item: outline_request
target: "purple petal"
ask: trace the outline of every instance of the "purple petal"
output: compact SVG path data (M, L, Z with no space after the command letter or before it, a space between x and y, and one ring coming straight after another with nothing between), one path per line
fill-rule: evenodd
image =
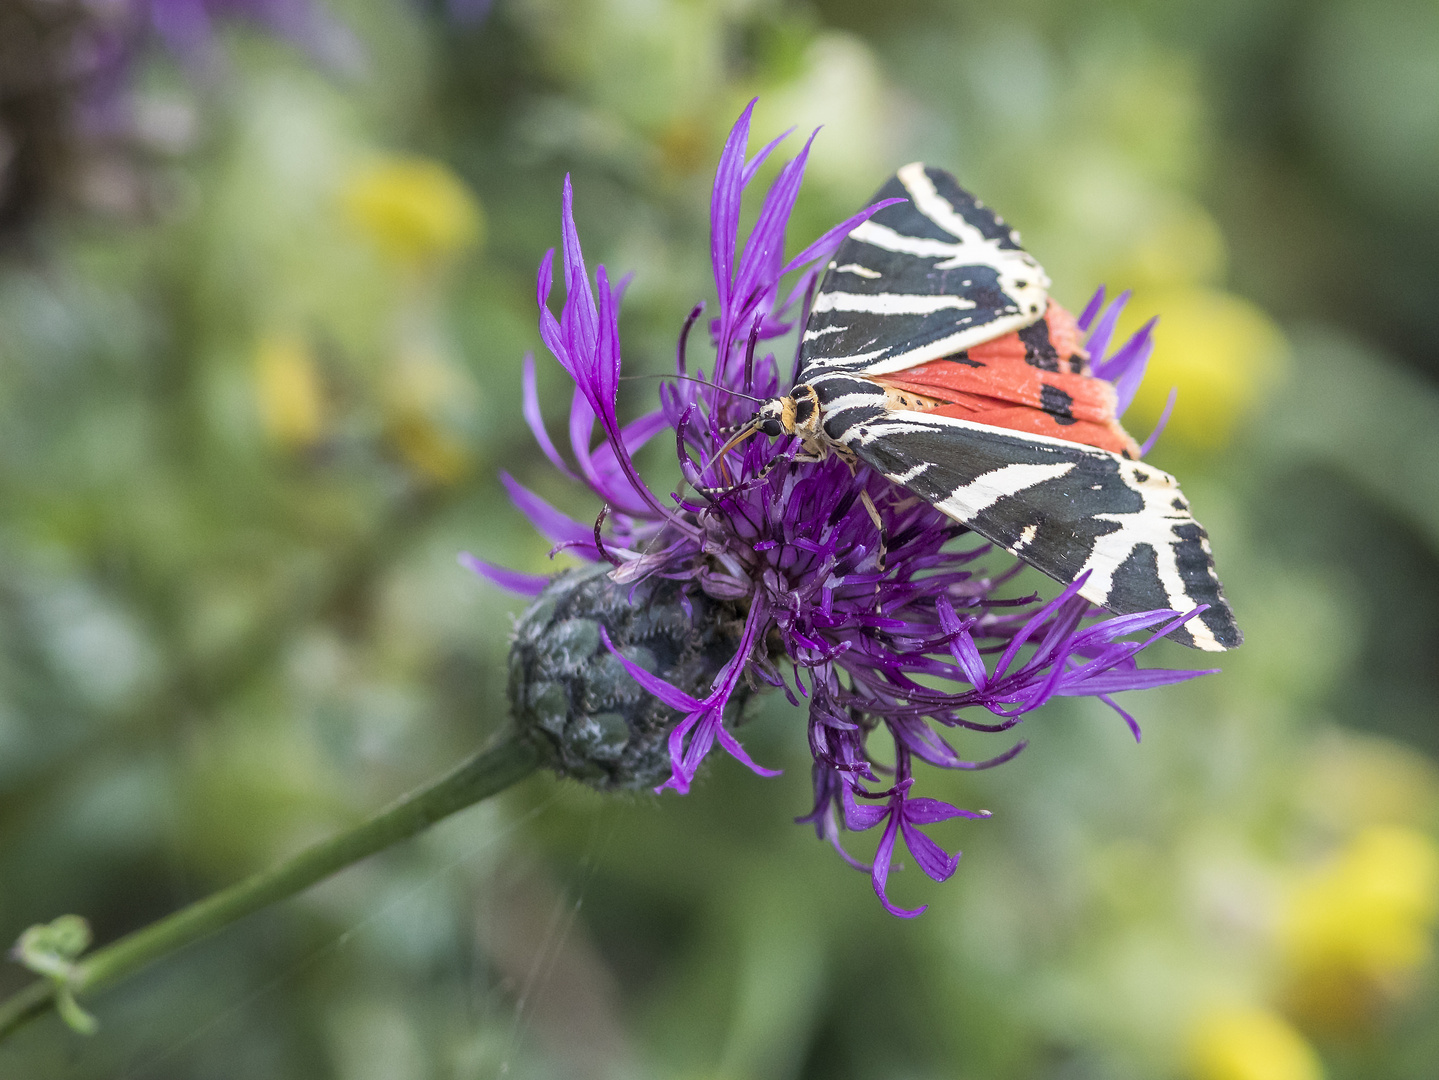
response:
M569 431L571 447L585 480L595 490L600 491L602 480L593 468L590 447L594 435L595 413L583 388L577 385L572 398L569 425Z
M543 314L548 311L548 300L553 284L553 263L556 249L550 248L545 253L541 260L537 273L536 288L536 296L537 306Z
M467 552L461 552L457 558L461 566L509 590L528 596L538 596L550 579L543 576L520 573L481 560Z
M886 886L899 824L899 814L892 814L878 846L872 866L871 876L873 888L885 909L892 915L905 918L913 918L926 911L927 905L912 910L900 908L889 900L886 894Z
M888 804L868 804L855 802L852 798L846 801L844 815L846 827L852 831L859 832L866 831L890 817L891 810Z
M1218 669L1198 670L1147 669L1127 672L1107 672L1087 678L1076 688L1061 687L1057 692L1061 696L1092 696L1115 693L1126 690L1148 689L1183 682L1200 676L1218 673Z
M1142 732L1139 724L1133 716L1117 704L1108 694L1097 694L1098 699L1119 714L1129 728L1137 743L1142 742Z
M540 533L553 542L593 547L593 531L591 526L582 524L557 510L547 502L527 489L506 472L500 471L500 478L515 506L527 517Z
M1102 284L1089 301L1076 322L1081 331L1088 331L1091 324L1103 306L1106 290Z
M1000 662L995 667L995 672L992 681L996 681L1007 671L1009 666L1025 643L1063 604L1078 593L1088 579L1088 571L1063 589L1059 595L1033 615L1014 636L1002 655Z
M570 176L566 173L562 194L562 239L566 288L564 315L570 318L562 321L567 337L576 342L585 357L593 356L596 344L598 316L573 215L573 195Z
M562 459L551 440L543 421L538 396L533 353L526 353L522 365L522 411L533 435L546 457L561 473L573 480L580 479Z
M1131 291L1127 290L1110 303L1101 315L1097 324L1086 341L1086 346L1096 364L1095 372L1098 376L1103 365L1098 363L1108 346L1118 320L1131 295Z
M605 628L601 625L600 632L602 640L607 649L619 660L624 668L642 687L669 707L688 712L695 712L704 708L704 704L662 679L645 670L623 655L613 644Z
M902 198L891 198L872 204L850 218L828 230L819 238L804 249L780 270L780 277L800 267L829 252L829 248L836 247L857 226L867 220L877 211L891 205L907 201Z
M988 676L982 659L970 633L961 624L949 600L943 596L936 599L936 607L941 619L941 626L950 637L950 650L966 679L978 690L988 685Z
M717 724L715 730L715 737L729 754L752 771L761 776L772 777L782 775L783 770L774 770L759 766L752 760L742 746L722 724Z
M712 193L711 218L711 245L712 267L721 310L728 308L732 288L741 196L744 186L745 156L752 113L758 99L749 102L732 128L718 163Z
M621 430L619 442L631 457L652 438L660 432L670 429L670 424L662 412L656 411L637 418ZM607 441L596 448L592 460L596 472L610 482L624 481L628 487L627 479L617 460L614 443Z
M674 790L677 794L683 795L689 792L696 770L685 763L684 744L686 736L699 725L705 714L701 711L696 711L685 717L671 732L666 743L671 763L671 775L666 781L655 788L655 793L659 794L668 789Z
M960 853L950 856L931 838L906 821L901 824L901 830L906 846L922 871L933 880L942 882L952 876L959 863Z
M767 193L759 215L744 248L736 278L735 296L743 297L759 288L761 273L779 265L782 259L785 231L796 200L814 138L819 133L816 128L798 155L783 167ZM772 281L778 278L779 274L773 274Z
M741 188L747 188L763 163L779 145L793 133L796 128L790 127L776 137L749 160L744 169L741 179Z
M1115 384L1117 397L1116 414L1122 416L1132 402L1141 384L1155 345L1151 331L1157 322L1157 315L1143 325L1110 366ZM1133 347L1133 355L1124 355Z
M914 797L904 800L904 815L907 820L916 824L931 824L959 817L975 820L991 817L990 811L973 811L959 808L939 800L926 797Z
M1143 457L1149 453L1167 426L1177 399L1178 387L1172 387L1161 415L1150 435L1140 446L1140 456Z

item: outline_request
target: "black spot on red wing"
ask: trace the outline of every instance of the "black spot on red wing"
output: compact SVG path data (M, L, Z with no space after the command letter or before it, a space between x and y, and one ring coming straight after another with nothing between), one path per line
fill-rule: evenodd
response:
M1069 360L1070 372L1076 374L1080 374L1084 373L1084 360L1078 353L1070 354Z
M1073 397L1061 389L1045 382L1041 389L1040 402L1041 408L1055 418L1056 423L1067 426L1076 422L1072 413Z
M982 368L988 366L983 362L970 358L967 350L952 355L946 358L947 360L973 368Z
M1056 372L1060 370L1058 353L1050 339L1047 321L1042 319L1018 331L1019 336L1025 347L1025 361L1032 366L1048 371Z

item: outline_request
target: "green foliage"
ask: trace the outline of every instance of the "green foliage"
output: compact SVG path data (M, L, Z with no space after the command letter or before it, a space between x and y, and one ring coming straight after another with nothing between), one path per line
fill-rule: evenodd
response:
M144 116L187 116L195 134L183 148L92 159L65 182L146 192L103 211L55 210L0 254L0 918L22 945L0 988L65 976L83 948L81 911L101 945L344 827L459 760L506 723L506 650L521 603L455 566L459 549L536 574L557 568L493 477L502 468L583 520L600 509L561 483L533 447L519 410L519 360L533 349L552 422L569 399L535 332L534 268L558 233L560 179L570 171L588 256L636 277L624 303L627 370L665 370L684 314L709 293L708 186L727 125L755 92L757 137L823 124L791 240L795 250L862 201L900 163L922 157L951 169L1018 226L1072 308L1099 284L1135 290L1134 317L1160 316L1155 388L1126 419L1142 439L1172 383L1179 411L1154 460L1178 474L1207 527L1247 641L1215 677L1127 702L1146 728L1141 747L1104 711L1057 702L1026 723L1030 748L1002 769L941 780L942 795L996 816L939 831L966 858L946 886L897 870L898 902L933 906L912 924L885 917L861 876L792 819L810 809L802 715L770 695L741 730L750 753L786 775L765 781L720 761L688 797L606 796L545 776L84 1002L103 1027L83 1042L49 1019L0 1046L0 1076L290 1078L670 1077L1224 1080L1220 1064L1259 1045L1311 1047L1331 1079L1420 1080L1439 1056L1439 992L1425 959L1433 913L1386 900L1391 938L1424 946L1402 964L1295 921L1385 836L1391 901L1422 878L1439 823L1438 736L1439 546L1435 514L1439 240L1433 208L1432 4L1348 2L983 4L948 0L501 0L474 26L408 0L331 5L362 41L365 63L346 75L247 31L224 39L225 69L202 85L156 54L135 90ZM632 415L654 397L644 381L625 384ZM1003 748L976 734L957 743L980 758Z

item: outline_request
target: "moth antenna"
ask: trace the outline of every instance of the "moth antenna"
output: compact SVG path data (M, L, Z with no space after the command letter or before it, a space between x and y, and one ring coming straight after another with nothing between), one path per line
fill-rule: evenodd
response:
M756 397L700 378L677 374L647 373L618 376L620 381L628 381L644 379L668 379L693 382L715 390L752 401L762 405L766 399Z
M799 458L791 451L774 458L765 465L758 474L745 483L755 485L765 480L776 467L782 464L790 464L797 460L805 460L822 461L824 458ZM731 484L723 489L708 489L703 493L708 497L737 489L741 485ZM749 434L744 434L743 438L747 438Z
M711 460L711 464L716 461L720 461L728 451L741 444L759 431L759 419L755 418L745 424L714 456Z
M747 423L706 462L699 470L698 475L703 476L707 471L718 463L725 474L726 486L733 487L733 481L723 460L724 456L728 451L741 444L759 431L760 418L756 417Z

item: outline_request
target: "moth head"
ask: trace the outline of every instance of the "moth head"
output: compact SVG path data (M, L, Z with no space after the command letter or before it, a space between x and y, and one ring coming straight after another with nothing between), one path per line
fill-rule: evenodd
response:
M806 439L813 439L819 431L820 412L818 395L812 387L800 383L792 389L791 395L773 399L763 404L756 414L753 422L760 432L770 437L784 435L799 436Z
M773 399L764 403L756 413L753 422L756 428L767 437L775 437L793 433L794 404L792 398L785 397Z

